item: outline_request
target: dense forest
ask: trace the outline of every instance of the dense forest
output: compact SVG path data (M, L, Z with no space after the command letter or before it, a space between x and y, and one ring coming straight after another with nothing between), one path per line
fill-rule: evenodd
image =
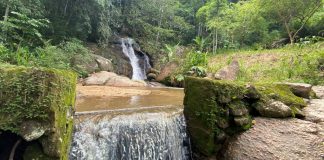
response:
M0 5L0 12L3 18L0 22L1 33L0 38L0 61L21 65L31 65L60 68L67 68L71 67L70 59L76 54L86 54L87 49L82 46L89 42L95 43L102 47L114 41L115 37L126 36L134 38L141 46L146 53L172 57L171 53L174 46L194 46L199 53L214 54L227 50L238 49L260 49L277 48L289 43L311 43L323 40L324 30L324 9L322 0L286 0L282 1L272 0L263 1L259 0L59 0L55 1L47 0L1 0Z

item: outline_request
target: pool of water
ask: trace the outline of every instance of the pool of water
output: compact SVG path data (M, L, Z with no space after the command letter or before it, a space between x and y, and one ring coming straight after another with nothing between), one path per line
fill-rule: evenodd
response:
M76 107L76 112L95 112L111 110L126 110L130 109L149 108L163 106L183 106L184 91L183 89L165 88L136 88L136 90L141 90L150 91L149 94L143 95L138 95L116 96L82 96L77 98ZM128 88L120 88L126 90L130 88ZM131 88L132 90L135 88Z

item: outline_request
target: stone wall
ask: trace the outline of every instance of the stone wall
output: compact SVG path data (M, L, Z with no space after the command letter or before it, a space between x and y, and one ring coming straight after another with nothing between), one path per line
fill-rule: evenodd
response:
M286 84L242 84L220 80L216 81L200 78L188 77L185 81L185 87L184 112L187 122L188 129L190 136L195 159L215 159L219 151L222 149L223 145L228 138L248 129L255 123L254 117L257 116L281 118L290 117L302 117L303 115L300 111L306 104L303 99L294 95L291 86Z
M42 146L39 148L31 146L26 147L29 152L25 152L25 156L36 158L41 156L40 153L55 159L68 159L68 154L71 138L73 126L73 109L75 101L75 91L77 76L73 72L59 70L40 68L30 68L7 65L0 65L0 130L8 132L9 131L18 135L28 142L33 141L37 141ZM36 155L29 155L34 153Z

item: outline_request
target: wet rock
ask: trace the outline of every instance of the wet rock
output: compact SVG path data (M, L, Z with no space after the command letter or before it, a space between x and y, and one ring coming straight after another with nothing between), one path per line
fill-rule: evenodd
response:
M105 48L102 48L95 53L102 56L107 59L111 60L112 64L114 68L114 72L120 75L124 75L130 78L132 77L132 67L129 61L129 58L122 52L121 41L120 44L118 43L110 45Z
M237 77L239 73L240 68L239 65L238 61L236 60L234 60L231 64L225 67L220 70L214 75L215 79L224 80L235 80Z
M262 116L266 117L279 118L291 117L292 115L292 111L288 106L283 103L279 101L276 101L272 100L264 104L261 103L256 106L256 109L261 115Z
M30 120L28 121L24 121L20 126L20 131L19 135L21 135L25 140L29 142L35 140L39 138L43 135L44 135L45 131L47 130L44 125L39 122Z
M151 87L166 87L166 86L160 83L156 82L148 82L148 85Z
M323 124L318 124L293 118L289 119L256 118L256 124L249 130L233 137L229 138L228 144L224 149L224 154L222 155L222 159L231 160L253 160L276 159L288 160L289 159L318 160L323 160L324 148L322 142L324 141L324 137L320 133L320 127L323 127Z
M176 62L168 62L170 63L166 64L166 66L164 66L160 73L157 77L156 80L159 81L164 81L167 77L171 77L170 76L179 66L180 65Z
M309 98L311 96L312 86L313 85L301 83L283 83L281 84L289 86L292 92L297 96L305 98Z

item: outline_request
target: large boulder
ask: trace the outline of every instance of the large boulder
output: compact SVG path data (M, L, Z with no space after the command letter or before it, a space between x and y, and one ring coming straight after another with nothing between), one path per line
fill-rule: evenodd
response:
M103 71L108 71L113 72L114 70L113 64L112 64L111 60L105 58L101 56L93 54L90 54L90 57L86 57L86 58L79 55L77 55L74 57L73 58L73 63L72 65L89 74L94 72Z
M94 58L97 63L98 67L99 67L100 71L106 71L113 72L114 70L114 69L113 65L111 61L101 56L97 55L93 55Z
M132 67L129 61L129 58L123 53L121 45L121 41L120 43L116 43L108 45L107 47L98 49L96 52L96 54L101 56L107 59L111 60L112 64L114 68L114 72L120 75L124 75L130 78L132 77Z
M103 85L110 86L127 87L145 87L146 85L147 84L143 81L134 81L128 78L129 77L120 76L116 74L111 72L102 71L97 73L91 74L91 76L85 79L84 78L83 85L89 86L90 85Z
M239 73L240 69L239 62L236 60L235 59L232 63L225 67L219 70L214 76L215 79L222 80L235 80L237 77Z
M171 76L171 75L179 66L180 65L176 62L170 62L164 66L161 71L159 75L157 76L156 81L162 82L163 81L167 78Z
M89 77L84 79L83 81L83 85L89 86L90 85L104 85L107 81L109 79L112 77L116 77L117 75L116 73L110 72L102 71L100 72L94 73L89 76Z
M249 130L234 136L229 139L226 147L223 148L224 153L221 159L232 160L253 160L276 159L288 160L292 159L315 160L322 160L324 153L324 146L322 143L324 140L324 136L320 134L319 128L324 126L319 124L314 123L293 118L289 119L258 118L255 118L256 124Z

